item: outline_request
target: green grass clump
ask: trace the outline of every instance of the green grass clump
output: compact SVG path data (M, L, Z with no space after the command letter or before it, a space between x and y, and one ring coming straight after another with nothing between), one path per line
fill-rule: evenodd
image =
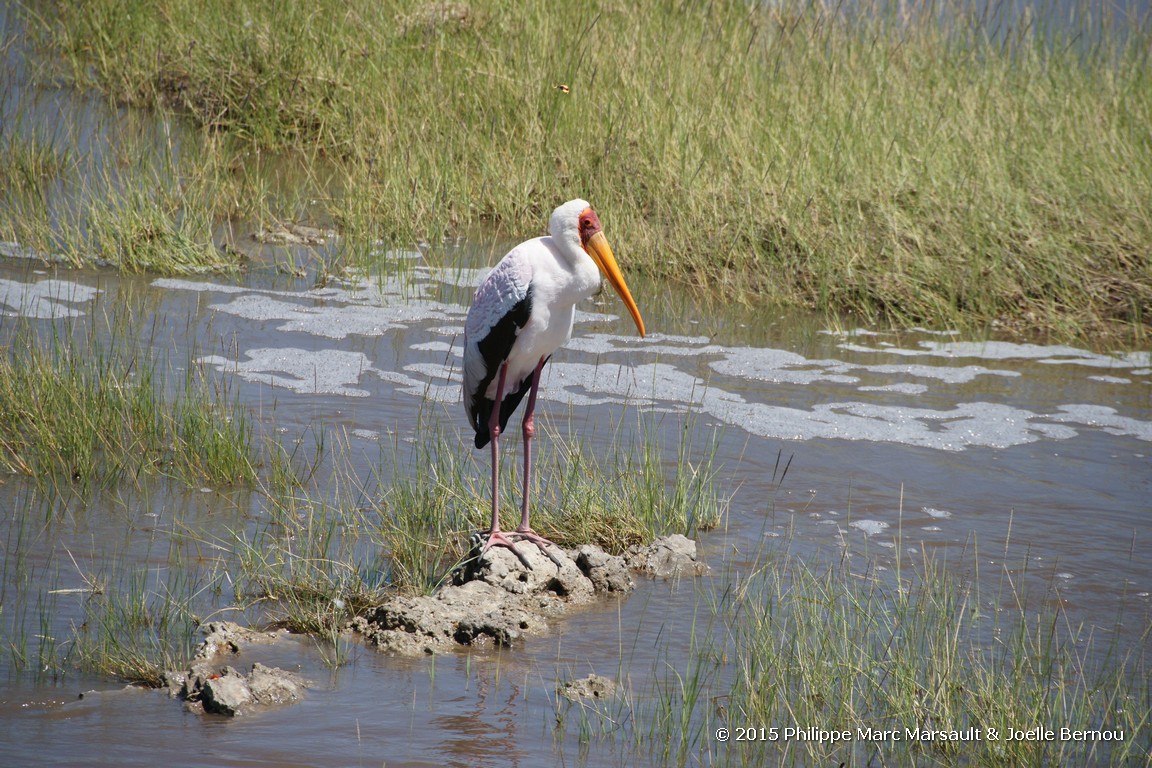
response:
M48 185L65 173L72 164L67 152L53 143L34 136L9 135L5 137L0 132L0 158L3 158L5 172L0 178L0 199L22 194L42 197L46 195Z
M0 465L51 487L76 487L85 491L152 474L171 476L189 484L203 482L228 483L252 481L257 463L251 424L243 411L236 408L208 380L190 371L183 391L168 400L162 392L163 372L150 360L120 344L56 336L46 343L26 340L15 343L0 357Z
M178 109L208 130L239 139L241 146L292 151L333 164L335 182L317 194L354 249L382 237L399 242L436 238L466 224L491 221L515 236L539 232L553 204L580 194L597 204L625 265L753 306L779 302L853 314L864 321L1053 330L1067 336L1113 330L1141 333L1152 317L1152 157L1145 128L1152 120L1152 82L1147 57L1150 28L1078 5L1070 18L1014 17L1015 6L961 0L850 4L851 12L820 2L738 3L444 3L409 0L386 9L365 0L318 4L103 0L84 4L50 2L32 23L78 83L97 85L118 102Z
M156 570L144 569L128 574L124 583L116 586L93 583L93 588L85 603L84 621L73 629L73 635L59 664L121 679L130 683L158 688L165 684L165 672L186 670L194 654L199 620L191 608L191 602L202 586L176 583L189 577L180 569L175 569L168 583L154 584Z
M239 257L216 246L212 234L217 221L230 212L231 197L242 182L223 180L213 164L221 158L210 148L173 158L157 152L144 137L121 125L113 139L121 156L105 146L103 154L86 155L80 162L66 163L60 146L77 140L73 137L57 137L51 144L12 137L5 143L0 129L0 163L14 168L15 174L0 182L0 240L18 243L26 253L79 266L90 264L112 266L130 273L184 274L234 270L243 265ZM260 197L252 194L245 210L256 211Z
M702 450L692 444L691 419L682 427L674 461L668 458L654 422L641 422L638 442L622 448L618 440L612 439L613 451L598 458L583 445L547 429L544 446L533 455L544 453L532 498L532 526L562 546L574 547L593 542L612 554L620 554L630 546L645 544L658 537L676 533L693 537L720 524L726 510L726 500L720 496L714 483L719 469L714 462L719 438L716 433ZM508 511L519 510L509 501Z
M1089 628L1069 625L1060 611L1029 608L1026 597L1011 591L991 599L930 560L914 572L901 573L894 584L887 577L861 578L843 565L821 571L784 556L738 590L732 607L741 617L734 630L735 681L726 700L727 722L850 730L851 742L836 744L792 741L798 758L820 761L879 754L884 760L1017 765L1088 763L1100 759L1117 765L1140 754L1148 728L1146 659L1139 653L1127 655L1094 637ZM1125 740L1117 744L1035 739L1007 740L1009 728L1025 731L1037 727L1124 730ZM967 731L978 728L983 738L909 740L908 731ZM738 763L754 757L751 744L734 744L727 758ZM859 730L897 730L899 738L859 739ZM999 732L1000 739L989 739L989 728Z
M211 222L200 209L186 207L180 199L164 199L155 192L135 187L105 199L95 197L86 212L87 228L86 237L69 239L64 253L75 263L79 264L94 257L128 272L151 272L165 274L183 274L223 270L235 267L235 263L224 258L214 245L211 236Z

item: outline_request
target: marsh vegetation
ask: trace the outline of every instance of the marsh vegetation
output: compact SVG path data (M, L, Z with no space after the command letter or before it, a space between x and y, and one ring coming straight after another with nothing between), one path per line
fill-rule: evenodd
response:
M331 298L304 290L370 274L378 287L396 276L401 288L372 307L421 294L399 251L464 233L497 243L538 230L551 203L581 189L594 200L630 273L728 311L718 323L762 322L777 305L814 308L839 324L913 325L1143 341L1152 308L1152 91L1147 20L1126 24L1083 6L1067 25L956 2L830 6L820 3L581 5L578 18L556 3L333 3L102 0L21 5L37 87L0 73L0 244L4 256L30 256L28 270L76 268L121 287L90 303L93 313L35 314L74 284L25 275L2 295L10 312L0 325L1 644L8 679L55 685L84 673L153 686L190 657L199 624L224 616L307 634L333 670L353 661L347 623L395 593L430 594L468 554L468 535L487 523L487 475L430 392L356 436L356 408L313 393L302 418L271 374L245 400L235 326L201 350L202 320L174 321L131 287L138 276L217 272L227 283L292 284L290 320ZM756 404L751 382L781 370L739 353L723 362L757 370L713 390L724 407L749 406L724 422L694 389L684 410L603 406L600 433L555 413L543 425L533 522L562 546L593 542L614 553L668 532L711 540L713 573L697 582L652 586L658 631L627 636L622 618L597 618L597 643L616 622L619 695L591 703L551 698L540 752L601 749L619 764L724 765L908 762L948 765L1143 764L1150 753L1147 598L1124 591L1113 631L1073 618L1053 571L1028 554L1012 561L1007 533L995 567L973 538L937 557L904 531L884 538L841 537L830 551L766 529L771 521L803 519L807 506L776 510L792 454L744 455L767 444L737 429ZM857 738L864 731L1034 727L1124 731L1123 741L948 742ZM850 729L852 741L716 742L717 727ZM250 235L314 225L325 245L261 264ZM42 118L56 87L118 105L76 121ZM1108 406L1093 410L1089 440L1141 434L1141 423ZM855 376L868 368L797 355L787 375ZM708 335L658 353L621 347L595 356L724 353ZM433 312L437 381L449 379L453 351ZM742 482L763 490L733 527L730 500ZM505 511L519 506L518 461L504 459ZM465 686L502 658L466 656ZM1054 415L1018 444L1072 429ZM1085 356L1040 361L1103 367L1120 359ZM1135 355L1116 371L1139 382L1147 363ZM851 514L852 474L841 465L832 480L847 487ZM1019 481L1020 497L1056 478ZM1017 407L1001 420L1039 418ZM889 474L907 453L880 459ZM18 42L0 33L0 56Z
M970 573L929 560L891 571L847 552L841 561L814 565L788 553L782 542L758 552L746 574L729 573L698 594L688 654L659 654L649 688L579 706L557 699L558 720L575 719L583 739L625 741L655 764L774 765L848 764L1027 765L1079 763L1142 764L1148 757L1147 655L1122 648L1053 610L1037 607L1044 597L1027 593L1005 573L987 594ZM1110 734L1086 738L1009 736L1037 729ZM979 570L979 549L970 541L959 561ZM897 552L908 543L896 537Z
M671 3L592 5L408 2L382 8L372 2L234 4L167 2L35 3L26 16L38 43L61 62L54 73L81 88L97 88L116 102L170 112L203 128L198 149L165 154L161 170L89 174L87 210L52 216L42 209L43 186L85 164L60 131L26 140L6 135L0 147L19 172L10 176L0 233L44 252L63 252L76 261L102 257L130 268L189 269L235 263L213 246L213 226L229 218L331 222L344 236L341 260L371 261L376 240L402 245L484 226L515 235L536 231L551 205L578 190L595 201L629 266L725 302L809 307L860 321L973 329L1006 328L1088 338L1110 331L1143 336L1151 308L1152 157L1145 128L1152 119L1148 21L1124 6L1072 3L1070 15L1023 12L1013 3ZM290 155L292 192L261 182L251 169Z

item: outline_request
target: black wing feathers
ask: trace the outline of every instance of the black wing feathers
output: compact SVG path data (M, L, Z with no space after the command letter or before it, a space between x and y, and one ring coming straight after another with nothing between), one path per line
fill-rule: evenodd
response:
M489 420L495 403L484 395L494 379L498 376L501 365L509 356L519 332L527 323L531 313L533 287L529 285L526 295L489 330L488 334L476 344L486 367L486 373L473 394L471 413L475 432L475 448L482 448L490 442ZM519 382L505 381L507 393L500 408L500 428L502 433L510 417L530 388L531 380L530 376Z

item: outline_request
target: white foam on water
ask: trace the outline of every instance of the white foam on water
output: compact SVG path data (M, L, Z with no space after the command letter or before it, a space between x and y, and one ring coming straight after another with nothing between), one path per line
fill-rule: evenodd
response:
M918 365L883 364L881 365L868 365L850 366L851 368L878 374L934 379L949 384L962 384L971 382L979 376L995 376L1013 378L1022 376L1018 371L990 369L982 366L971 365L959 367Z
M878 535L890 527L886 522L868 519L863 519L849 523L849 527L859 530L867 535Z
M707 336L652 333L648 338L587 331L578 334L545 370L542 397L576 407L633 402L653 411L702 414L715 423L733 426L760 437L790 440L835 439L896 443L952 452L974 447L1003 448L1046 440L1067 440L1086 428L1152 441L1152 423L1097 405L1064 405L1051 414L986 399L968 400L949 391L944 402L962 401L948 407L926 407L933 382L959 387L981 379L1019 380L1028 374L1010 368L950 363L963 358L1067 364L1125 369L1128 376L1152 374L1148 352L1103 355L1068 346L1004 342L922 341L913 349L843 342L838 348L854 355L945 358L947 363L812 359L785 349L717 346ZM358 397L366 395L360 376L370 373L403 393L447 403L459 400L460 324L466 308L424 299L390 299L391 295L411 297L418 279L468 285L479 282L488 270L441 270L418 267L415 278L361 279L307 291L271 291L168 278L157 279L153 285L172 290L212 291L231 298L210 306L218 312L273 325L279 331L339 340L353 336L376 337L417 326L445 340L424 341L408 347L426 360L404 365L402 370L387 371L360 357L337 358L338 350L327 350L324 362L334 367L320 391ZM248 351L249 360L232 368L243 377L307 392L309 375L306 370L262 369L268 349ZM837 395L802 407L790 391L779 397L768 385L819 387ZM613 315L578 310L576 321L587 325L620 319ZM852 393L883 393L885 402L860 402ZM1116 384L1129 380L1104 375L1081 378ZM881 333L859 329L837 335L862 338ZM696 376L703 364L714 376ZM596 363L581 361L581 355L595 357Z
M417 301L379 306L357 304L313 306L259 294L244 294L227 303L211 305L213 309L246 319L264 322L279 321L276 329L285 332L300 332L333 339L343 339L350 335L379 336L393 330L404 329L417 322L447 318L446 306L435 302Z
M717 348L723 351L723 358L710 363L710 367L719 373L733 377L778 383L812 384L818 382L853 384L859 382L859 378L840 372L848 367L839 361L829 360L811 360L792 352L759 348Z
M416 351L434 352L451 353L455 350L459 350L459 347L454 347L451 343L440 341L434 341L423 343L410 345L409 348Z
M197 292L207 292L231 294L237 294L254 292L253 289L232 285L214 283L209 281L195 280L180 278L157 278L150 283L154 287L169 290L181 290ZM265 293L280 293L285 294L288 292L281 292L259 291Z
M927 385L904 383L894 383L894 384L871 386L861 386L856 389L862 392L890 392L902 394L915 395L922 394L928 391Z
M942 411L920 408L845 402L815 405L811 410L748 402L735 395L710 389L703 397L703 409L731 424L763 437L804 440L816 438L833 438L898 443L954 451L976 446L1003 448L1037 441L1044 438L1065 439L1077 434L1072 428L1035 422L1037 414L1009 406L990 403L961 403L951 410Z
M559 362L547 366L541 380L542 390L547 398L579 406L612 402L624 402L628 400L668 401L684 409L704 403L707 384L700 379L665 363L652 363L636 365L613 363L598 364Z
M437 383L433 380L411 376L401 371L389 371L373 368L370 372L394 386L396 391L408 395L431 402L446 403L456 403L462 400L460 385L456 383L451 384ZM437 379L441 382L445 381L444 370L441 365Z
M102 291L93 287L73 282L54 279L46 279L31 283L0 278L0 306L4 307L3 314L39 319L53 319L83 316L85 312L70 305L85 304L96 298Z
M1091 404L1076 404L1058 406L1058 413L1045 417L1055 422L1078 424L1094 428L1115 435L1127 436L1146 441L1152 441L1152 422L1144 421L1119 415L1115 409L1107 406Z
M1010 360L1031 360L1046 364L1073 364L1094 367L1117 368L1135 368L1152 366L1152 353L1144 351L1124 352L1113 355L1105 355L1065 345L1043 345L997 341L975 342L954 341L950 342L921 341L917 349L889 347L881 349L848 343L837 345L841 349L854 352L888 354L904 356L931 356L951 358L974 358L1003 361Z
M236 360L214 355L201 357L197 362L215 367L220 372L236 374L243 379L306 394L331 394L352 397L367 397L372 393L356 386L365 373L374 370L364 353L336 350L310 350L288 347L251 349L245 352L246 360Z
M582 333L576 335L565 344L564 349L596 355L600 355L627 351L642 348L646 355L657 355L663 357L696 356L720 353L724 348L708 345L707 338L693 337L676 337L659 334L648 334L642 341L636 337L626 337L602 333Z

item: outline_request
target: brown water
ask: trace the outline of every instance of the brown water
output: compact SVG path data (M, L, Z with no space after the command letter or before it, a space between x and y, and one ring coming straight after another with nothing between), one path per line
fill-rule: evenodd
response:
M38 649L47 635L63 642L84 618L85 575L117 575L145 566L151 591L163 592L178 561L196 578L230 584L217 543L261 525L261 499L247 492L176 488L161 481L80 500L43 499L20 477L0 477L0 633L0 765L137 766L622 765L646 761L632 750L630 728L557 697L556 684L594 672L626 680L635 697L652 698L682 670L711 599L744 574L764 548L785 548L816 564L841 557L845 549L883 569L932 557L968 570L976 550L983 575L1013 574L1021 589L1128 650L1141 649L1152 616L1149 520L1152 514L1152 360L1146 351L1108 353L1038 343L972 340L949 333L830 329L814 318L702 309L687 299L629 277L652 335L638 340L614 299L582 308L573 342L554 357L543 382L541 418L555 433L579 432L595 454L611 440L657 439L673 457L687 427L699 452L716 436L719 492L732 498L723 526L699 538L712 575L690 583L643 582L631 597L585 609L513 650L484 650L416 660L385 657L351 644L349 663L334 670L323 662L332 649L305 638L253 658L302 671L316 686L299 705L236 721L190 714L159 692L128 689L110 678L70 673L57 677L15 662L12 648ZM110 272L58 270L19 256L20 245L0 243L0 348L21 328L82 330L104 314L131 307L136 341L177 377L187 364L201 365L228 383L266 431L292 441L316 425L347 437L357 472L368 477L395 440L413 434L416 411L472 454L459 397L459 337L470 292L504 247L476 241L390 254L388 274L346 275L321 288L266 267L275 260L309 263L305 249L257 249L268 260L240 278L124 278ZM69 124L107 124L100 106L57 93L43 95L22 115ZM229 619L233 594L202 596L207 608ZM86 139L99 151L98 130Z

